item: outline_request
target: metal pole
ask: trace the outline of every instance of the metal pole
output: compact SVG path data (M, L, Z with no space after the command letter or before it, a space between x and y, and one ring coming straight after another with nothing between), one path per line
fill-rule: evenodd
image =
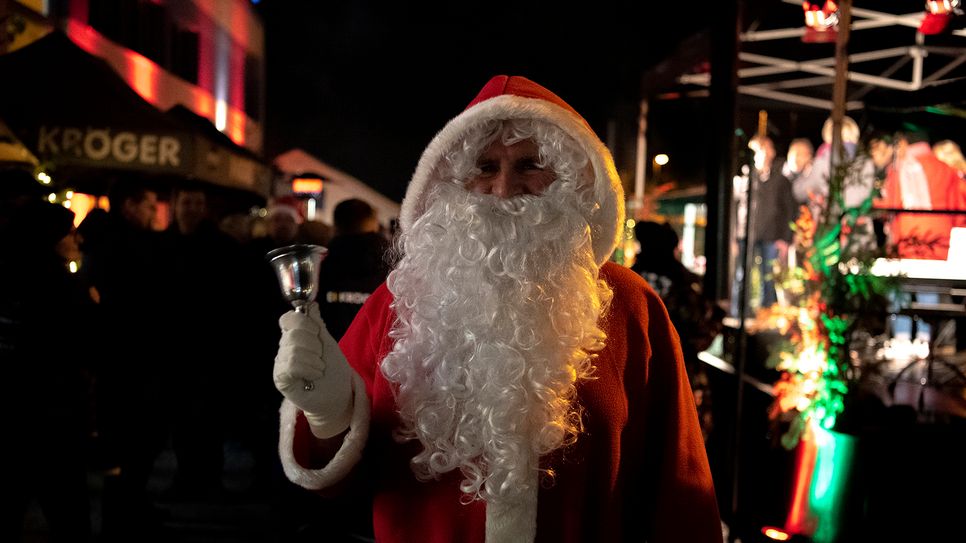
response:
M835 78L833 86L831 119L832 123L832 135L830 159L829 196L838 195L842 192L842 179L834 174L836 165L845 159L845 155L841 132L842 122L845 115L849 60L847 50L850 33L852 0L840 0L838 13L839 20L836 38L835 57ZM827 201L823 215L823 223L828 225L835 202Z
M727 299L732 279L728 272L730 263L730 226L736 151L737 88L738 84L737 67L741 26L740 15L743 9L743 0L719 2L711 28L711 65L709 126L712 146L706 169L707 189L706 193L707 225L705 236L706 273L704 279L704 289L714 300ZM742 411L743 363L743 348L740 341L735 353L737 390L732 432L729 438L724 465L731 470L729 483L718 481L723 490L730 483L728 506L724 513L731 515L726 520L734 526L738 503L738 453ZM743 334L744 310L739 304L739 337ZM745 298L745 279L740 286L738 295ZM748 274L747 265L743 263L745 278Z
M705 236L706 271L704 278L704 291L713 299L720 300L726 298L730 289L730 276L728 272L730 259L729 237L733 178L735 171L734 165L736 150L735 145L736 107L738 79L736 74L740 32L739 15L743 1L722 2L717 6L721 11L717 13L712 28L710 104L710 124L712 149L708 156L706 171L707 188L706 193L707 217Z
M635 175L635 190L634 194L636 209L639 210L643 209L645 190L645 181L647 158L646 131L647 126L648 104L648 100L644 97L640 103L640 107L638 123L636 168ZM639 219L641 215L637 215L633 218Z

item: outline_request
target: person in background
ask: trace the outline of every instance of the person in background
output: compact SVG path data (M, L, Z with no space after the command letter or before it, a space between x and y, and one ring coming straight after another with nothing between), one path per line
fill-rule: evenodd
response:
M640 242L641 249L635 262L631 269L641 275L656 291L666 306L672 323L680 338L686 366L706 442L713 426L711 407L710 387L704 365L698 358L699 353L709 348L714 340L722 331L725 312L711 299L704 295L702 278L685 267L678 258L677 251L679 243L678 235L670 225L647 221L635 223L635 235Z
M403 201L398 246L402 255L385 284L372 293L339 344L329 335L314 303L306 314L289 311L279 320L282 330L273 379L283 396L279 450L288 478L303 487L319 490L364 483L346 479L353 470L373 487L374 538L381 543L420 541L506 542L647 541L721 542L722 535L712 480L678 339L661 300L638 274L608 260L624 233L623 189L608 150L581 116L554 93L523 77L492 77L466 109L440 131L424 152Z
M384 281L390 270L388 260L389 242L380 232L380 226L374 209L365 201L358 199L348 199L338 203L333 212L335 235L330 243L327 254L320 267L320 292L319 301L320 311L330 333L335 338L341 338L369 295Z
M958 144L950 140L943 140L933 145L933 151L937 159L948 165L958 172L961 180L966 180L966 161Z
M896 135L894 161L888 168L880 199L875 203L878 207L909 210L959 210L966 209L965 196L958 173L954 169L937 158L929 145L926 135L919 132L905 132ZM890 241L897 249L899 258L946 260L951 229L955 226L963 226L963 216L936 214L897 213L888 226Z
M90 496L87 480L88 457L91 432L91 373L97 352L84 345L98 345L92 301L78 274L71 273L69 264L81 265L82 257L72 211L38 200L14 211L0 239L0 249L12 262L0 267L0 358L3 362L5 384L0 415L6 437L5 454L8 467L0 493L4 504L0 511L0 541L24 541L24 521L29 505L36 499L46 523L49 541L71 543L91 540Z
M747 219L751 221L750 234L754 257L761 287L761 294L756 303L749 304L765 309L777 302L777 296L773 276L775 267L784 262L792 237L790 225L799 216L790 181L783 175L781 162L776 160L776 153L772 139L765 137L756 137L749 142L749 146L754 152L754 166L751 172L750 181L753 185L751 211Z
M842 119L841 135L846 161L852 162L848 174L843 181L841 202L828 202L831 161L831 151L833 123L831 119L827 119L823 126L822 133L823 142L816 154L811 166L805 174L797 177L794 182L793 189L797 202L809 205L816 222L821 220L826 207L832 206L830 211L834 214L846 209L859 207L872 196L876 178L874 161L859 153L859 143L860 131L856 122L847 116ZM871 250L877 246L872 221L867 215L858 218L850 235L854 244L858 243L860 248Z
M236 273L224 273L219 270L238 269L241 261L240 247L217 227L210 217L207 192L200 184L184 184L173 191L171 198L172 221L164 234L171 272L169 279L169 346L174 356L167 367L167 388L172 393L171 412L172 444L177 461L177 473L166 497L177 500L204 500L218 497L224 491L222 483L224 424L198 416L202 412L217 412L227 405L240 403L243 399L230 397L227 392L236 387L224 387L224 374L239 375L239 371L229 372L228 361L238 361L237 343L233 335L239 326L239 297L223 296L222 292L237 292L243 287ZM220 317L212 320L211 310L217 304ZM208 390L224 390L223 395L207 394Z
M782 168L782 172L789 180L795 189L797 179L802 176L807 176L811 168L814 157L814 148L811 142L806 138L796 138L790 142L786 160ZM797 199L799 195L798 190L794 190ZM804 198L800 201L804 202Z
M238 244L245 245L252 239L252 217L247 213L234 213L223 217L219 223L219 229L226 234L233 238Z
M22 206L33 203L45 197L49 191L29 172L21 168L0 166L0 236L4 232L10 221Z
M166 444L170 395L161 376L169 372L172 361L169 332L171 318L168 314L170 259L164 250L160 233L151 229L157 211L158 193L127 178L115 181L109 193L110 211L103 238L93 245L86 261L88 275L100 298L98 309L106 329L111 332L104 346L105 352L97 373L98 431L107 457L103 461L114 466L105 479L103 514L103 532L108 539L126 540L158 525L165 512L155 506L147 493L147 485L155 460Z
M298 242L300 226L305 221L300 202L293 196L283 196L275 199L269 206L266 221L266 236L262 242L263 247L268 247L266 251Z
M333 235L333 227L319 220L307 220L300 225L299 232L299 238L306 243L327 247L331 242Z

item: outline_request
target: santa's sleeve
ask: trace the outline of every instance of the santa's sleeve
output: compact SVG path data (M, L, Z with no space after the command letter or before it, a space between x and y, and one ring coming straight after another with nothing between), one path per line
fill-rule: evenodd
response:
M353 413L348 431L341 436L326 440L319 440L313 436L303 413L291 402L284 400L280 410L280 431L279 452L284 471L291 481L307 489L319 490L328 488L345 479L361 461L368 436L371 413L371 391L376 369L384 343L391 296L383 285L368 299L339 343L340 348L353 370Z
M686 541L696 543L719 543L723 538L713 482L700 426L678 336L660 299L652 292L646 292L647 304L646 322L650 356L647 362L645 461L642 472L644 477L639 486L648 494L647 511L641 512L649 517L648 542L655 543Z

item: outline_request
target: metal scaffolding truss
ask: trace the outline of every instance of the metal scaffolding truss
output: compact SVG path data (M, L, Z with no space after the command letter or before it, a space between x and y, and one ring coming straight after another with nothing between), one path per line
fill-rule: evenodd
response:
M943 36L941 45L926 45L926 36L919 32L893 33L884 40L880 33L872 39L864 40L872 31L898 27L919 29L924 12L898 14L853 6L850 49L858 49L857 45L874 44L875 48L849 54L848 80L857 85L846 101L847 110L864 109L863 96L877 87L911 92L965 78L966 74L961 68L966 64L966 29L955 29ZM795 46L806 33L806 27L802 27L747 31L740 36L741 44L738 92L742 94L793 104L829 110L832 106L830 91L834 77L834 55L808 59L804 57L813 43L800 47ZM710 73L680 75L679 83L709 87ZM794 5L801 17L801 0L782 0L786 4Z

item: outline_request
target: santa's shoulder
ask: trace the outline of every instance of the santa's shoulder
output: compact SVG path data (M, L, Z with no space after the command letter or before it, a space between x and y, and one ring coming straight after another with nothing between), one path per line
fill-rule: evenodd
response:
M624 266L611 262L606 262L600 269L600 278L607 282L614 291L615 295L625 292L629 293L643 291L652 296L656 296L655 292L647 282L636 272Z
M619 300L630 308L637 307L643 309L661 299L651 286L636 272L628 268L612 262L606 262L600 269L600 278L610 286L613 292L613 298L615 302Z

